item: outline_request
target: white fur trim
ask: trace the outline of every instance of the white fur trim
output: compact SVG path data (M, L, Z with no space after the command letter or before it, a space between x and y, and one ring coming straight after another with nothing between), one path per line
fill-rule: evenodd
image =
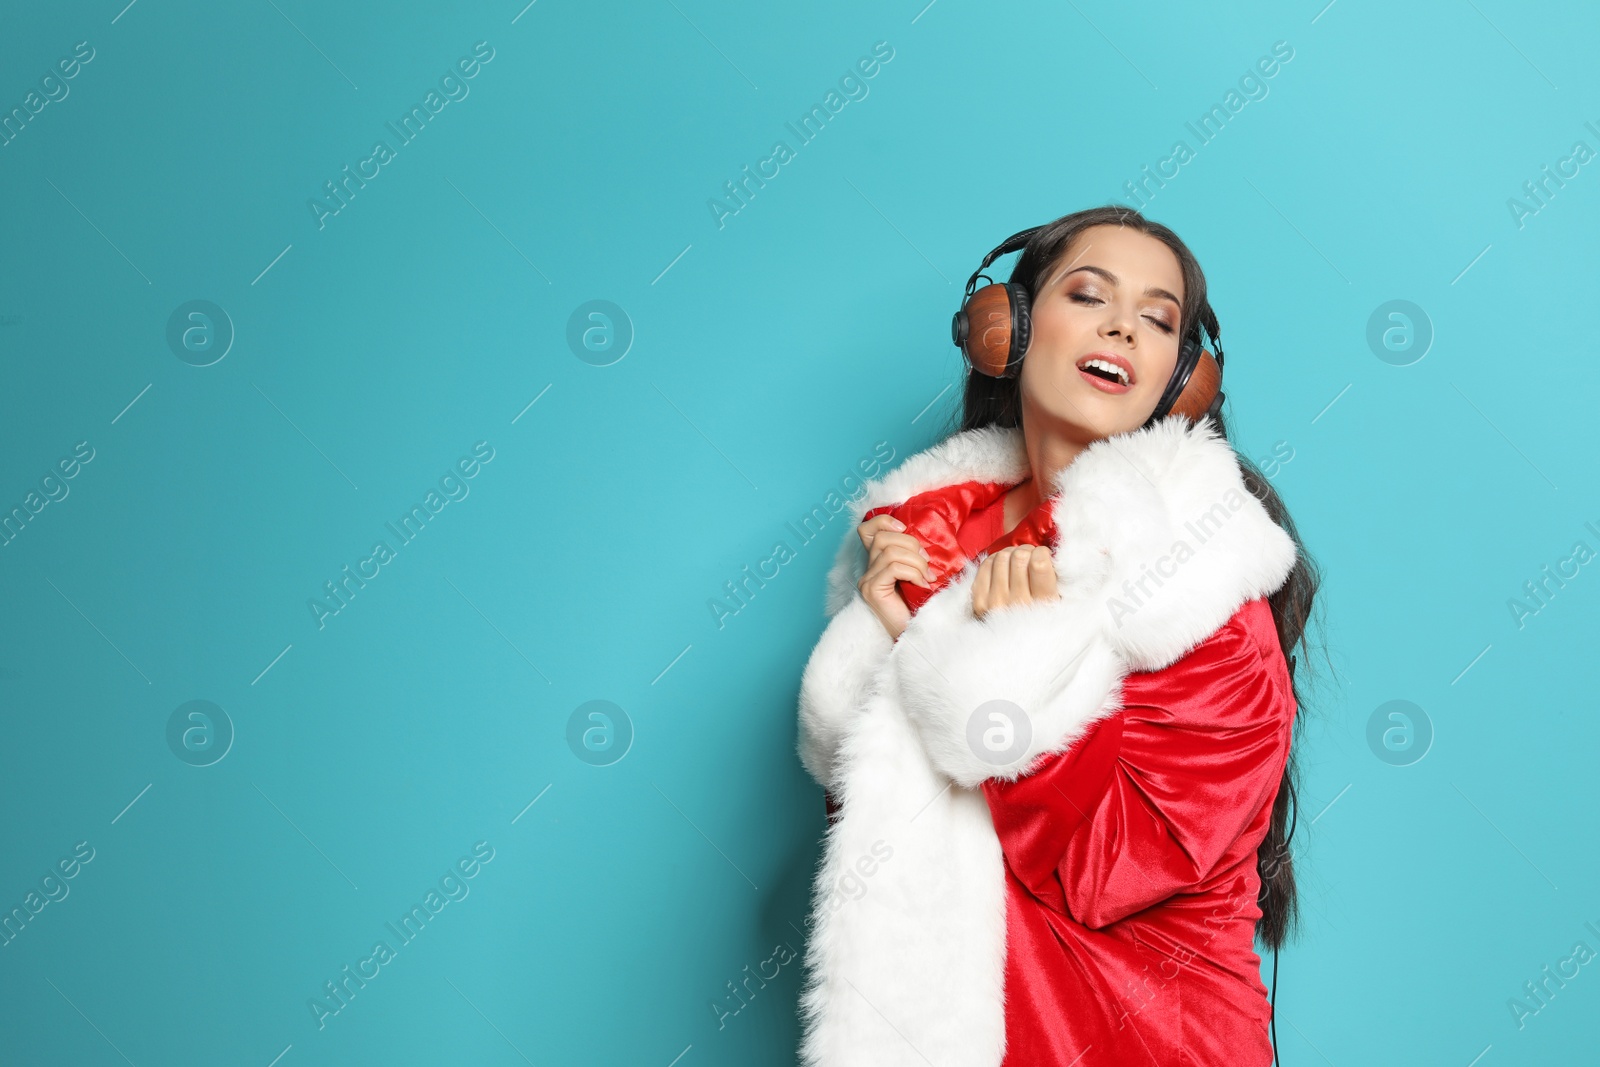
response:
M932 766L961 786L975 789L988 777L1016 779L1040 756L1066 747L1094 719L1117 708L1114 699L1125 667L1082 604L1059 600L997 609L980 620L971 616L971 585L977 569L970 565L936 609L932 598L914 617L889 658L903 708L915 723ZM1016 753L992 751L1010 743L1013 737L1025 746ZM1006 736L990 739L992 731L1004 729Z
M836 789L835 758L840 739L850 721L860 713L876 668L888 654L894 641L863 599L858 596L832 618L810 656L802 676L799 698L800 714L797 749L803 765L818 783L831 790Z
M800 751L808 770L835 793L844 814L828 831L813 893L801 1054L807 1067L925 1067L925 1062L997 1067L1004 1053L1005 865L979 784L987 777L1017 778L1040 756L1066 748L1093 720L1118 708L1124 674L1170 665L1222 625L1243 602L1278 589L1294 564L1294 544L1245 490L1232 448L1207 425L1171 420L1094 443L1057 476L1052 499L1060 546L1055 555L1061 599L999 609L979 620L970 613L974 563L927 601L894 643L854 591L867 556L853 527L868 508L967 480L1018 482L1029 473L1020 429L993 428L962 433L908 459L854 502L852 524L829 575L829 625L807 665L802 698ZM968 744L969 723L978 707L994 699L1016 704L1029 731L1028 745L1003 767ZM852 900L834 890L847 878L866 893ZM860 874L863 856L874 857L868 878Z

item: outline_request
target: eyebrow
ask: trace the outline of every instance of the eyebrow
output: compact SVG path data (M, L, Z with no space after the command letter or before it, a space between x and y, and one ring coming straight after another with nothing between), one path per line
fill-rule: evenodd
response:
M1101 267L1090 265L1085 265L1068 271L1059 280L1064 280L1072 274L1081 271L1087 271L1100 276L1113 286L1118 285L1120 280L1117 275ZM1182 307L1182 301L1172 293L1159 287L1152 286L1145 289L1144 295L1165 298Z

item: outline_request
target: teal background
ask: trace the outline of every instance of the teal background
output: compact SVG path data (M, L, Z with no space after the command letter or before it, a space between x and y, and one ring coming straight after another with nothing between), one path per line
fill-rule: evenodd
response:
M844 528L833 524L719 629L708 604L885 440L900 459L948 432L960 366L947 332L965 275L1006 234L1125 194L1279 40L1294 56L1148 203L1200 256L1225 332L1231 429L1245 455L1293 454L1273 475L1324 575L1331 673L1307 703L1297 855L1307 923L1279 966L1280 1048L1290 1064L1590 1062L1600 1034L1600 963L1589 963L1519 1029L1507 1001L1600 929L1594 652L1600 568L1588 564L1520 628L1507 602L1600 529L1593 414L1600 164L1588 163L1519 227L1507 202L1600 126L1596 11L1579 3L1264 4L1151 6L842 2L779 9L701 1L325 6L117 0L8 9L0 19L0 112L12 109L81 40L96 54L0 153L0 504L9 512L82 440L95 455L0 553L0 911L15 908L81 840L95 855L0 953L0 1062L7 1064L788 1064L797 1038L798 959L735 1015L726 985L801 937L824 807L793 751L798 674L822 626L823 576ZM322 228L306 205L481 40L495 57ZM307 606L481 440L495 457L323 627ZM321 1029L308 1005L480 841L494 858ZM237 333L225 358L199 368L167 346L168 316L191 299L219 304ZM567 345L568 317L591 299L620 306L635 336L624 358L596 367ZM235 732L225 757L193 767L168 746L168 718L191 699L216 703ZM1434 735L1422 759L1395 767L1367 744L1368 718L1391 699L1420 706ZM1434 336L1423 359L1396 367L1368 346L1368 319L1396 298L1418 304ZM785 131L881 40L894 55L809 145ZM626 755L595 767L567 744L568 719L592 699L615 703ZM706 203L782 138L796 156L720 229Z

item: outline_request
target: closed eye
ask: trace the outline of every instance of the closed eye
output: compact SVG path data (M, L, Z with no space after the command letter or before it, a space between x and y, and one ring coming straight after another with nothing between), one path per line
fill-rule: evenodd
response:
M1100 299L1087 293L1079 292L1068 295L1069 299L1086 304L1096 304L1101 303ZM1159 318L1146 316L1146 319L1165 333L1170 334L1174 333L1174 328L1164 320Z

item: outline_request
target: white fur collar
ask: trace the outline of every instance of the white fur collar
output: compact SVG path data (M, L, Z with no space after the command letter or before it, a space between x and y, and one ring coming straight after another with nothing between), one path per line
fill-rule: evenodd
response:
M1171 417L1152 426L1096 441L1053 479L1054 518L1059 534L1057 568L1062 587L1082 603L1098 593L1116 644L1129 655L1134 670L1155 670L1174 661L1221 625L1242 602L1278 589L1295 563L1294 544L1245 488L1232 446L1209 425ZM910 457L850 502L851 524L828 577L827 610L831 617L857 596L856 586L868 556L854 530L865 511L934 489L973 480L1017 483L1030 473L1021 428L988 427L956 434ZM1195 597L1208 602L1209 611L1178 611Z
M898 641L892 641L854 589L867 557L853 528L867 509L966 480L1019 482L1029 472L1020 429L988 428L961 433L907 459L853 502L849 528L829 576L829 624L807 664L800 694L799 754L808 769L843 804L843 817L829 829L815 888L802 1008L806 1025L801 1057L809 1067L941 1063L997 1067L1003 1054L1004 866L980 784L985 778L1017 778L1040 758L1065 749L1097 719L1118 709L1123 675L1166 667L1218 629L1243 603L1278 589L1295 563L1295 544L1245 488L1232 446L1209 426L1176 418L1096 442L1056 477L1053 489L1060 599L1002 608L978 620L971 614L972 563L923 605ZM974 723L996 707L1007 708L1013 746L1000 754L986 750ZM867 886L858 899L840 898L845 884Z

